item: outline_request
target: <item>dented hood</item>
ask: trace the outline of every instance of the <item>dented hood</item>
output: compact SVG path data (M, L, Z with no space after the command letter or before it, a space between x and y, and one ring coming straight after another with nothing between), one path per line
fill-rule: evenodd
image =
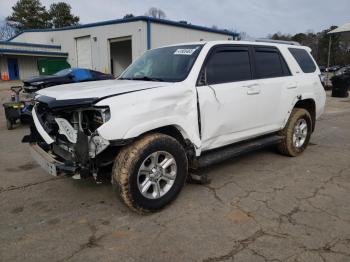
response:
M141 81L135 80L105 80L103 81L99 81L85 82L70 84L55 86L44 89L37 92L38 95L42 96L49 97L56 100L65 100L88 99L92 98L101 100L102 98L127 93L138 91L147 90L147 89L161 87L173 84L168 82Z

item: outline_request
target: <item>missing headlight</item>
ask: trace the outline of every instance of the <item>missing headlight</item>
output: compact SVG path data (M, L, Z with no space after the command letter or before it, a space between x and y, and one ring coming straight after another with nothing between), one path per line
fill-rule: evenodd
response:
M96 123L101 125L107 122L110 118L110 109L108 108L96 108L95 112L93 116L93 121Z

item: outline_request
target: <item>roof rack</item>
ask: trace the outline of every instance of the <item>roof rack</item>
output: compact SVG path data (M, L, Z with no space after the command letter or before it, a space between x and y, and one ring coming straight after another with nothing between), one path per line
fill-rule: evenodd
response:
M300 46L300 43L299 43L295 41L287 41L281 40L265 39L256 39L253 41L258 42L264 42L271 43L284 44L291 45Z

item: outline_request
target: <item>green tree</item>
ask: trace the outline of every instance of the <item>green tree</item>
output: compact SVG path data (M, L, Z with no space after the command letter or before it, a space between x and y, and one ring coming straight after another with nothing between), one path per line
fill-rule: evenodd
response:
M48 22L49 16L46 10L45 6L43 6L39 0L19 0L12 8L12 14L6 18L6 21L12 25L18 30L33 29L40 29L48 27Z
M51 4L49 12L48 11L50 18L49 24L50 22L50 27L59 28L67 26L76 25L79 23L80 17L76 16L71 13L71 7L69 4L62 2L57 2L59 3L55 3Z
M293 36L283 34L279 32L268 36L269 38L277 40L290 40L298 42L302 45L310 47L313 55L319 65L323 65L326 66L328 61L328 55L330 35L329 36L328 32L337 28L337 26L331 26L331 27L320 32L314 33L310 30L304 33L298 33ZM348 38L341 34L332 34L330 64L331 65L345 65L350 64L350 46Z
M131 12L130 14L126 14L123 18L124 19L133 18L134 16Z

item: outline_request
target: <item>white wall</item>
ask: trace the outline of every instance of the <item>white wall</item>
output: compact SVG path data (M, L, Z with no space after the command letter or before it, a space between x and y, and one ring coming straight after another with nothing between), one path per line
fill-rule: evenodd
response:
M61 52L68 52L69 56L67 61L71 64L72 68L77 66L76 55L76 46L75 39L79 37L91 36L92 69L104 72L110 72L110 54L109 39L121 37L131 37L132 41L132 59L134 60L144 52L147 49L146 32L147 27L145 22L141 21L135 21L137 22L132 22L120 24L116 24L85 28L68 30L40 32L27 32L23 33L11 41L20 42L50 44L61 45Z
M216 33L208 32L193 29L183 28L169 25L153 23L151 25L151 48L154 48L172 44L186 42L197 42L203 40L207 41L214 40L228 40L228 38L232 38L231 36Z
M12 40L10 41L17 42L31 43L44 44L49 44L54 45L52 44L57 44L57 42L54 42L55 31L48 31L46 32L25 32L21 34Z
M77 66L76 55L75 38L90 35L91 37L92 61L92 69L108 73L110 72L110 54L109 39L121 37L126 37L130 36L132 40L132 56L133 60L143 53L146 48L146 27L144 22L130 22L130 23L110 25L96 27L62 31L56 31L55 41L60 44L63 52L69 52L68 62L73 66ZM96 42L93 38L96 37Z

